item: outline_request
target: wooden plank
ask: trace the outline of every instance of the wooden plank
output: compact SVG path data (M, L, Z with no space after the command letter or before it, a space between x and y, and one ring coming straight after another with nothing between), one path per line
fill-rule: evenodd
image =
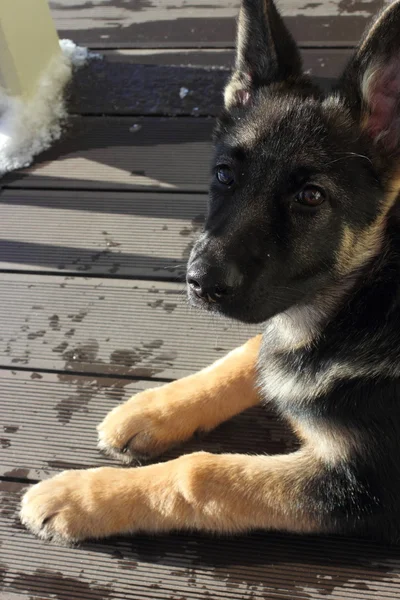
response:
M206 210L207 196L202 194L171 194L111 192L74 192L31 190L4 190L0 195L0 269L76 273L91 275L112 275L158 279L184 279L186 264L191 248L201 229Z
M50 0L52 14L61 37L68 37L79 43L97 48L116 47L138 48L145 47L232 47L235 36L235 22L238 12L239 0L222 0L211 2L207 0L160 0L128 2L113 0ZM383 4L382 0L362 0L356 3L351 0L335 0L306 3L302 0L280 0L279 6L287 25L297 41L304 47L314 45L349 46L357 43L369 19L379 11Z
M180 116L184 115L203 116L215 116L221 111L223 92L234 58L233 51L160 51L131 51L105 52L102 60L89 61L86 66L76 72L70 91L69 112L80 114L120 114ZM352 50L303 50L304 70L313 75L324 90L328 90L332 85L350 56Z
M386 600L398 598L400 563L399 547L380 545L371 541L321 536L294 536L272 533L220 538L190 534L122 537L100 543L87 543L75 548L62 547L40 541L25 530L18 521L19 500L27 487L23 484L0 481L0 535L2 543L0 549L0 590L2 600L42 600L50 598L60 600L164 600L199 600L203 598L222 600L319 600L326 598L341 600Z
M128 63L138 65L150 65L163 67L168 66L181 66L187 69L191 67L204 67L223 68L230 71L233 67L235 58L235 53L233 49L158 49L105 50L99 53L102 57L103 65L123 63ZM334 49L323 47L321 48L309 48L301 49L304 70L315 77L336 79L355 50L350 48ZM92 60L83 68L88 72L93 64Z
M355 51L352 49L337 49L321 48L319 49L304 49L301 53L302 55L304 71L312 76L315 82L325 90L329 90L333 83L334 85L341 74L345 66Z
M188 374L211 363L258 332L260 327L243 325L212 317L208 313L188 308L184 284L89 278L54 277L5 273L0 275L0 366L52 369L82 373L119 374L145 378L153 376L173 378Z
M122 117L102 118L90 117L80 118L76 117L62 141L56 142L52 148L39 156L32 167L8 175L2 179L2 186L18 187L105 190L148 190L206 192L208 187L212 129L215 122L211 119L161 119Z
M121 401L146 388L159 385L155 383L100 377L87 377L74 375L0 370L0 475L15 478L42 479L67 468L89 468L95 466L111 465L111 461L97 451L96 426L108 412ZM34 454L29 449L33 444L35 448Z
M173 56L154 55L153 63L140 63L141 55L107 53L102 60L90 61L86 67L77 71L70 89L69 100L69 112L77 114L113 114L183 116L181 115L206 116L218 114L222 107L222 92L229 75L229 68L202 65L186 64L191 56L187 54L177 59L181 64L160 64L157 59L174 61ZM215 59L208 54L209 61Z
M112 408L143 389L160 385L154 382L132 381L128 379L97 376L88 376L0 370L0 475L15 478L42 479L68 468L86 468L116 464L112 460L105 457L97 450L96 426ZM293 438L279 419L261 407L248 411L224 424L203 438L190 441L184 447L168 453L163 460L175 457L181 454L203 449L212 452L224 452L271 453L286 452L293 447ZM30 450L33 444L35 448L34 454Z

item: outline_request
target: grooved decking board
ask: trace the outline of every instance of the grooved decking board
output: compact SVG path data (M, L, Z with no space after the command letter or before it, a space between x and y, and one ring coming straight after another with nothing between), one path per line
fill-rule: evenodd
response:
M159 384L155 383L100 377L18 371L0 370L0 475L15 478L44 479L59 471L70 468L87 468L115 464L111 460L99 453L96 448L97 443L96 426L112 408L139 391Z
M101 55L103 64L128 63L132 65L150 65L163 67L178 66L185 67L186 71L189 67L216 68L222 68L229 71L234 67L235 53L234 49L151 49L123 50L107 50L96 52ZM337 78L345 64L355 50L350 48L334 49L322 47L320 48L304 48L300 50L303 61L304 69L314 77ZM95 61L89 61L86 66L76 72L78 74L88 70Z
M153 376L168 378L179 377L206 366L260 331L258 326L247 326L210 315L187 305L185 288L184 284L89 278L55 277L0 273L0 366L14 366L109 374L123 374L146 378Z
M239 0L189 0L125 0L50 0L54 20L60 36L71 38L76 42L94 47L215 47L233 46L235 35L235 22L238 12ZM354 45L359 39L369 19L379 11L383 4L380 0L365 0L355 3L350 0L337 0L308 3L301 0L280 0L278 5L288 27L298 43L304 46L318 45L345 46Z
M142 389L161 385L154 382L133 382L128 379L114 379L107 377L23 372L0 370L0 475L4 476L34 479L42 479L67 468L87 468L105 465L119 465L98 452L97 447L96 426L111 409ZM165 459L176 457L180 454L198 450L217 452L276 453L286 451L293 446L293 440L286 427L275 416L260 407L250 410L222 425L211 433L186 443L182 448L169 452Z
M69 100L69 113L102 114L159 115L173 116L177 115L214 116L219 114L222 106L223 90L229 77L230 70L234 61L233 51L202 51L141 51L107 52L103 54L103 59L89 61L86 66L76 72L70 91ZM319 84L326 90L332 86L351 54L350 50L315 49L303 51L304 71L313 75L315 82Z
M190 250L201 229L207 205L207 197L202 195L108 192L74 192L30 190L5 190L0 195L0 270L33 270L75 272L89 274L99 274L164 279L174 277L182 279Z
M207 190L209 178L209 167L211 156L211 140L214 120L199 118L160 119L125 117L102 118L98 117L75 117L64 137L49 150L38 156L32 167L6 176L1 181L4 186L47 188L103 190L125 190L190 191L203 192Z
M102 60L96 59L89 61L85 67L76 71L69 92L69 112L80 114L113 114L182 116L180 115L206 116L218 114L222 108L223 90L229 77L229 66L221 67L204 66L187 64L188 57L183 56L178 64L158 64L156 53L152 64L142 64L135 60L128 60L131 54L121 57L113 55L105 54Z
M60 600L198 600L206 598L214 600L320 600L328 598L339 600L397 600L400 581L400 549L354 539L283 535L274 533L220 538L190 534L178 534L167 536L134 536L106 541L102 543L88 543L76 548L61 547L39 541L22 527L18 519L18 505L26 486L16 483L0 481L0 539L0 588L2 600L43 600L49 598Z

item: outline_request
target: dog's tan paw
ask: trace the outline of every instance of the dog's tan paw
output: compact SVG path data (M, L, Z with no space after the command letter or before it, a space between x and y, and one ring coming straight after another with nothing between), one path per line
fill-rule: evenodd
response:
M36 535L43 539L65 544L70 544L90 538L102 537L102 513L104 509L102 505L102 487L107 484L106 477L102 477L100 473L104 469L93 469L89 471L66 471L50 479L37 484L30 488L23 498L20 514L21 522Z
M125 463L146 460L158 456L174 445L190 437L191 433L185 425L183 415L174 408L165 396L164 388L148 390L138 394L128 401L112 410L97 428L99 439L98 446L101 451Z

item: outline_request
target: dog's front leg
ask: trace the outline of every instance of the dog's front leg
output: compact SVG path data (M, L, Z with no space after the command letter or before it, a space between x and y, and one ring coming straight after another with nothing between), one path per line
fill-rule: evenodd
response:
M67 471L50 480L35 485L24 497L21 515L22 520L33 532L46 539L69 542L92 538L102 538L116 534L140 532L167 532L173 530L194 530L235 533L256 529L279 529L297 532L314 532L330 529L329 514L324 514L323 504L317 490L325 476L327 489L332 489L329 480L333 473L308 452L301 450L292 454L275 456L215 455L201 452L187 455L171 461L134 469L101 468L84 471Z
M200 372L163 386L142 392L111 411L99 426L99 447L114 457L128 463L137 458L149 458L159 455L170 447L188 439L198 430L208 431L237 414L258 403L260 399L256 384L256 365L262 336L259 335Z

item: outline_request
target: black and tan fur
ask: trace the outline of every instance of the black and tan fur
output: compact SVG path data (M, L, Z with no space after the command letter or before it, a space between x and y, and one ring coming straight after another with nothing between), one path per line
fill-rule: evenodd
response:
M396 201L400 185L400 0L385 10L367 33L345 71L335 92L326 98L302 72L299 53L271 0L243 0L240 16L236 69L225 91L225 108L216 130L209 212L204 232L193 250L188 267L188 287L191 303L241 321L263 323L263 334L201 372L158 389L145 391L111 412L99 427L100 448L126 463L143 456L155 456L201 429L208 430L259 401L272 403L298 434L302 444L295 453L273 456L190 454L169 462L131 469L100 468L87 471L69 471L33 487L22 500L21 520L40 537L69 542L127 532L189 529L231 533L259 528L307 532L357 533L396 541L400 536L400 237Z

